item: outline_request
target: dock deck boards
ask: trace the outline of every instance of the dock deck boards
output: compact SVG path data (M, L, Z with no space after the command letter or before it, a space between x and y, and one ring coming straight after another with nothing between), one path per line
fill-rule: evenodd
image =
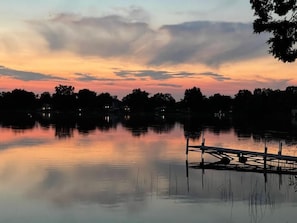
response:
M188 152L201 152L201 162L193 162L189 164L193 168L205 169L228 170L244 171L259 172L269 173L290 174L297 174L297 157L288 155L282 155L282 148L281 144L277 154L267 153L267 148L265 144L264 152L260 152L228 148L212 146L207 146L203 143L200 145L189 145L189 141L187 138L186 153L188 158ZM205 161L203 154L207 153L217 159L217 162L209 162Z
M297 157L293 156L283 155L268 153L263 152L259 152L243 150L226 148L221 147L207 146L197 145L199 146L193 146L189 145L188 148L195 148L195 150L188 150L191 151L195 151L199 150L203 152L203 151L209 153L213 152L222 153L227 153L239 155L258 156L263 157L280 160L291 161L297 162Z

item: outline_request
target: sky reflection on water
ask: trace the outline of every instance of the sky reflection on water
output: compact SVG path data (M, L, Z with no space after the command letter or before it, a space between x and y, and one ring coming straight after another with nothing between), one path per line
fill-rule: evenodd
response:
M176 123L167 131L155 131L148 126L145 134L136 134L123 124L107 129L96 129L86 134L76 128L72 128L70 137L57 137L57 130L56 126L51 125L46 128L38 124L32 128L24 130L17 130L5 127L0 128L1 137L0 142L0 222L167 222L243 222L295 222L297 215L295 210L297 202L296 181L296 176L269 174L265 184L264 174L228 171L206 170L188 169L190 175L186 176L185 136L183 124ZM258 151L263 151L265 141L252 135L245 137L238 137L237 130L231 129L218 132L209 127L202 131L207 144ZM277 153L279 138L271 138L266 142L271 153ZM284 153L295 155L296 146L291 139L284 146ZM199 161L200 154L189 154L189 161ZM199 137L190 141L197 144L201 142L201 132ZM65 133L69 131L64 127L61 131Z

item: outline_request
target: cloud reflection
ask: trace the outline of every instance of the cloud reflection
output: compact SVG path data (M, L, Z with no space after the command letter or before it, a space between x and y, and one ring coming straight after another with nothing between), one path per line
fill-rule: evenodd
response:
M196 215L211 216L217 206L238 209L237 204L242 208L241 217L257 214L259 210L279 210L277 205L286 202L297 202L297 196L293 186L289 186L285 183L293 181L286 175L281 176L282 182L278 175L268 174L267 183L263 174L243 172L190 169L186 168L184 128L180 123L174 125L172 130L161 135L151 128L147 129L148 133L137 137L132 136L130 130L122 126L105 131L93 131L92 134L82 135L75 131L73 137L66 140L58 140L54 138L47 144L31 146L35 149L29 149L20 145L17 151L2 150L1 154L0 173L6 178L1 183L2 192L9 191L21 195L17 199L25 201L28 207L34 207L43 202L51 214L76 212L82 208L101 211L108 215L113 215L117 211L128 213L129 216L139 216L144 213L149 213L159 218L161 214L157 206L170 211L177 209L183 213L188 213L189 208L198 211L188 215L196 221ZM258 147L260 143L253 141L252 137L247 135L243 144L234 130L217 131L209 127L203 130L207 136L207 143L233 143L234 147L241 146L245 148ZM54 127L46 131L37 127L33 130L24 132L28 136L34 136L37 140L55 132ZM188 158L192 161L198 162L202 159L200 155L191 154ZM7 130L1 133L7 138L12 138L16 136ZM190 130L195 126L193 122L189 122L194 125L185 127ZM198 206L205 208L204 212L199 212ZM200 142L198 137L195 142ZM227 216L224 212L221 216Z

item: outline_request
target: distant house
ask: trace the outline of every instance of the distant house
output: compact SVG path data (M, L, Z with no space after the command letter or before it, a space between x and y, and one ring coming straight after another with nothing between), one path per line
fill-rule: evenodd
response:
M52 109L50 104L43 104L41 108L42 112L48 112L52 110L50 109Z
M155 113L160 114L161 113L162 114L166 112L166 107L164 106L160 106L162 107L157 107L154 109Z
M130 113L131 109L129 106L124 106L123 109L125 113Z

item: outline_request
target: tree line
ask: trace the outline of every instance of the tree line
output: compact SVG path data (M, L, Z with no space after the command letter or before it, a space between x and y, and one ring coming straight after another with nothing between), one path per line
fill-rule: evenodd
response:
M211 96L207 97L201 92L200 88L196 87L185 90L184 96L180 101L176 101L170 93L157 93L151 96L148 92L140 89L135 89L120 100L115 96L113 96L109 93L97 93L88 89L83 89L76 92L74 86L63 85L55 86L55 93L44 92L39 95L32 92L21 89L17 89L7 92L0 92L0 111L78 111L82 112L86 111L113 112L128 112L132 113L139 112L159 112L163 113L170 112L179 112L208 114L212 115L215 114L224 115L228 114L253 116L257 117L273 115L291 115L292 110L297 108L297 86L290 86L283 90L262 89L257 88L252 92L246 89L240 90L233 97L224 95L217 93Z

